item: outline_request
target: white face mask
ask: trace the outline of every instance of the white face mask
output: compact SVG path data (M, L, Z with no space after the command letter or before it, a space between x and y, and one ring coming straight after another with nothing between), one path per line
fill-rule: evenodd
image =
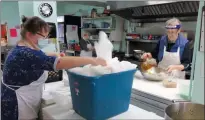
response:
M38 38L38 46L40 49L44 48L49 44L49 40L47 39L40 38L39 40Z

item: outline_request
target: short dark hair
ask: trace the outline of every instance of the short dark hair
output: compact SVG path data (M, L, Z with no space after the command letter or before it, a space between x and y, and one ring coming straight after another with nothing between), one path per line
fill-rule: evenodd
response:
M36 16L30 17L30 18L23 16L22 17L22 25L21 34L22 38L26 38L25 37L26 32L31 32L29 33L35 34L39 32L43 32L41 31L45 30L45 32L49 32L49 26L45 21L40 18Z

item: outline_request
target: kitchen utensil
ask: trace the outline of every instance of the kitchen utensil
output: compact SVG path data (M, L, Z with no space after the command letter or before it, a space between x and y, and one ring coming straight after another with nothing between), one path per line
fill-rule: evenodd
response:
M175 103L168 106L165 110L165 117L164 115L165 120L204 120L204 105L200 104L193 103L189 102L177 102L179 103Z
M135 52L133 53L134 57L138 60L141 60L141 57L145 52L141 50L132 50Z

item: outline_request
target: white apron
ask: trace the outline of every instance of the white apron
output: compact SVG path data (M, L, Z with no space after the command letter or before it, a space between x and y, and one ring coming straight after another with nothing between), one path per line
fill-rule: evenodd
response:
M167 52L166 49L166 45L164 48L164 52L162 60L159 62L158 67L163 69L167 69L169 67L167 66L174 65L179 65L181 64L180 59L180 48L179 46L177 52ZM173 70L172 73L173 76L181 79L185 79L185 71Z
M92 57L92 51L89 51L81 50L80 56L83 57ZM89 41L85 41L88 42L87 47L89 49L93 48L92 47L91 43Z
M44 72L40 78L36 81L33 82L28 85L22 86L18 86L8 85L3 82L3 80L2 79L2 83L8 88L14 91L15 91L17 97L18 105L18 119L21 120L36 120L34 119L38 118L38 113L40 109L42 94L43 90L43 86L45 82L46 81L48 76L48 72L46 71L44 71ZM20 87L16 90L10 87Z

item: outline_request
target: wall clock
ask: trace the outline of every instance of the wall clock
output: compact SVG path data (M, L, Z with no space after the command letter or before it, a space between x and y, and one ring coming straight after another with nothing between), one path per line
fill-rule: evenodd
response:
M51 5L47 3L44 3L40 4L39 8L39 12L41 16L46 17L50 17L52 15L53 11L53 9Z

